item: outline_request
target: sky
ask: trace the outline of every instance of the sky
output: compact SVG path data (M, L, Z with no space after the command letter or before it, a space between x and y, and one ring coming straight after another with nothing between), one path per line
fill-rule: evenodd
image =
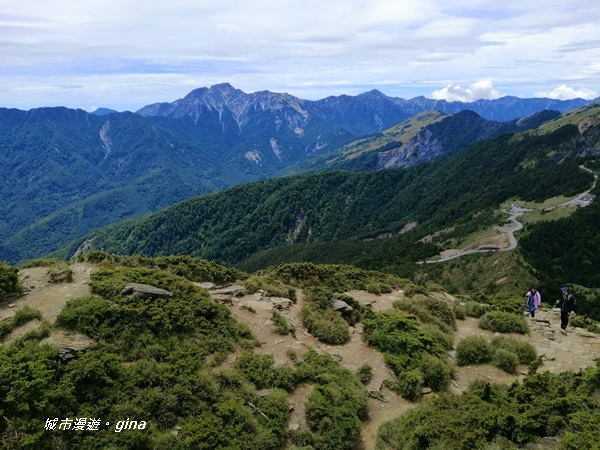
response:
M46 106L64 106L91 111L98 107L135 111L148 104L175 101L194 89L227 82L247 93L265 90L288 93L302 99L317 100L333 95L356 95L376 88L388 96L410 99L422 95L429 98L468 101L506 96L592 99L600 96L600 0L526 0L265 0L0 0L0 107L27 109Z

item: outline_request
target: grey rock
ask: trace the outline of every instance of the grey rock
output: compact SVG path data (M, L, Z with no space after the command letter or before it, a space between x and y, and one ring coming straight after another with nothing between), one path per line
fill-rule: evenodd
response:
M274 308L281 310L290 310L288 309L292 306L292 302L291 300L286 298L272 297L273 298L269 298L269 300L273 305Z
M167 290L159 288L149 285L137 283L128 283L125 287L121 292L121 295L137 295L143 298L168 298L173 297L173 293Z
M335 311L348 312L353 311L353 308L345 302L341 300L336 299L332 299L331 301L331 305L334 310Z

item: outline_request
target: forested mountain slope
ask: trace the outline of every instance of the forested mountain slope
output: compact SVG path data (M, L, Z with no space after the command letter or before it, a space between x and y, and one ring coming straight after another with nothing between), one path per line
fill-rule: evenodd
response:
M446 115L437 111L425 111L395 125L378 134L374 134L351 142L338 149L311 156L291 167L293 171L306 172L330 169L357 171L379 170L384 168L407 167L424 162L447 158L478 141L488 139L504 134L533 129L561 115L556 111L543 111L524 118L505 122L492 121L484 119L474 112L467 110L450 115Z
M432 104L424 101L405 102L372 92L354 97L331 97L317 102L305 101L286 94L278 94L265 91L247 95L227 84L197 90L173 104L145 108L137 114L102 111L102 115L63 108L41 108L28 111L0 108L0 175L5 179L1 187L0 259L15 262L38 256L94 229L119 220L154 211L195 195L223 189L229 186L285 173L290 167L312 155L335 151L340 146L366 134L378 133ZM450 120L432 136L431 151L420 151L419 157L409 162L414 163L453 153L470 142L511 126L497 123L491 125L471 114L470 120ZM577 102L538 102L528 102L536 112L551 107L563 109L575 106ZM521 103L498 99L497 104L508 110ZM318 162L307 165L312 170L322 170ZM362 163L352 170L373 169ZM460 112L470 105L453 105ZM389 161L373 168L392 166Z
M214 191L251 179L225 165L205 146L152 121L131 113L113 114L98 116L81 111L62 108L42 108L29 111L0 109L0 172L3 182L0 186L0 241L0 259L15 261L38 255L98 227L129 217L156 210L191 196Z
M190 254L228 263L240 263L258 251L294 243L320 243L377 237L383 233L396 234L411 221L420 224L406 239L413 239L441 228L468 223L476 216L481 223L495 219L487 213L510 197L539 200L562 194L567 195L583 191L592 181L592 175L579 169L575 157L595 152L593 138L596 124L581 131L576 125L566 125L553 132L539 135L528 133L508 135L477 143L448 159L437 163L429 163L402 170L384 170L372 173L327 172L311 175L269 180L236 187L226 191L185 201L140 220L133 220L102 229L85 239L88 245L116 253L153 255ZM85 240L80 240L71 247L71 254Z

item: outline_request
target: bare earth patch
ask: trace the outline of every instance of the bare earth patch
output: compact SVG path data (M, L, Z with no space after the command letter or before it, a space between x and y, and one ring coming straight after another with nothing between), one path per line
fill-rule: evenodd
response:
M530 336L518 334L502 334L534 345L539 355L544 355L544 365L539 371L549 371L555 373L569 371L577 371L594 364L594 359L600 357L600 336L579 328L570 328L566 336L560 333L560 315L558 309L550 311L546 310L539 310L537 316L534 320L527 318L531 331ZM518 375L511 375L501 370L491 366L466 366L457 368L457 375L450 390L455 393L463 392L472 381L479 379L502 384L509 384L515 380L524 378L523 374L527 372L527 366L521 366ZM468 318L457 322L458 328L455 337L455 344L465 337L472 335L479 335L490 339L501 334L480 329L478 325L478 319ZM549 323L541 322L546 319Z
M302 291L297 291L297 302L288 309L279 310L295 330L294 336L290 335L283 336L275 332L271 317L273 306L272 299L258 294L231 299L229 304L233 315L239 321L248 325L261 344L255 351L260 354L269 354L274 356L275 364L284 365L292 365L288 352L293 350L300 356L311 348L319 352L327 353L340 362L342 366L354 373L363 365L368 364L372 369L372 380L364 387L376 395L379 399L374 396L369 397L369 419L363 423L362 436L362 449L374 449L378 429L381 424L400 415L416 405L404 399L400 396L382 387L384 380L394 378L393 374L384 362L383 355L367 345L362 338L362 323L350 328L350 341L343 345L328 345L321 343L306 331L300 319L300 313L303 302ZM405 297L400 289L389 294L377 295L362 291L346 292L362 304L369 305L376 311L391 309L394 301ZM294 408L290 422L290 429L306 428L306 420L303 416L307 399L312 389L302 385L294 391L291 397Z
M14 300L10 304L15 306L9 308L7 304L0 307L0 320L11 317L21 308L28 306L41 312L43 319L53 325L58 315L69 300L76 298L91 295L91 290L88 284L90 275L96 266L88 263L72 264L73 276L72 282L64 283L50 283L46 267L39 267L24 269L20 271L22 282L26 289L26 294ZM93 344L93 340L79 333L68 333L54 329L48 337L41 342L49 343L60 348L67 347L77 350L87 348ZM31 321L16 329L5 339L2 345L7 345L30 331L34 330L39 325L40 321Z

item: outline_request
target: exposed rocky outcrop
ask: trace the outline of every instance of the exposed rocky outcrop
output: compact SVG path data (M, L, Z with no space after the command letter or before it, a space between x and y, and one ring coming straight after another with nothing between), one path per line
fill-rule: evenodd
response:
M121 295L136 295L143 298L168 298L173 297L173 293L167 290L159 288L149 285L137 283L128 283L125 287L121 292Z
M353 311L353 310L352 306L341 300L333 298L330 302L331 306L334 311L345 312L349 312Z

